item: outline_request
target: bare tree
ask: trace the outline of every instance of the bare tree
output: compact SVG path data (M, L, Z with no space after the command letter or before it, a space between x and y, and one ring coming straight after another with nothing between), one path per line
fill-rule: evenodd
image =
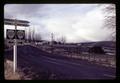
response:
M34 39L35 33L35 29L34 26L32 32L33 32L32 36L33 34L33 42L35 42L35 37Z
M32 31L30 27L29 29L29 40L31 43L32 39Z
M36 39L37 41L41 41L42 39L41 34L36 34Z
M30 34L30 29L29 27L28 34L28 39L30 43L30 36L31 32Z
M27 30L25 26L25 40L26 42L28 38L27 37Z
M33 43L34 39L34 28L32 28L31 31L31 40Z
M56 41L60 44L65 44L66 42L66 37L64 36L62 36L58 38L57 39Z
M106 20L105 25L110 28L116 28L115 17L116 17L115 14L115 5L113 4L106 6L105 10L106 12L105 18Z
M115 8L115 4L110 4L106 6L105 6L104 10L105 16L105 25L104 26L110 29L112 29L113 32L112 32L111 36L113 41L116 41L116 17Z
M62 36L60 40L61 43L65 44L66 42L66 37L64 36Z
M51 34L51 45L53 45L54 38L54 34L52 32Z

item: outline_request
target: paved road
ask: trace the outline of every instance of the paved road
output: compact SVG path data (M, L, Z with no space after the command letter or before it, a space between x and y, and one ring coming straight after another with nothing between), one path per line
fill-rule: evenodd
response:
M22 67L26 67L29 66L30 68L30 66L35 70L33 71L39 72L39 71L43 66L46 71L48 70L57 74L63 78L60 79L114 79L115 77L115 72L116 72L114 68L109 68L101 66L94 64L92 64L86 61L82 60L69 59L64 57L60 57L59 55L52 55L45 52L37 48L30 46L21 46L23 47L18 47L18 65Z

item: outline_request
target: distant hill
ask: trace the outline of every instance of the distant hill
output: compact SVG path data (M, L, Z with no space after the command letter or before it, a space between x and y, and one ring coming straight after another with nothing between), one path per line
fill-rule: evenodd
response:
M100 46L107 47L116 48L116 42L110 41L101 41L97 42L91 42L79 43L83 46L92 46L90 47L95 46Z

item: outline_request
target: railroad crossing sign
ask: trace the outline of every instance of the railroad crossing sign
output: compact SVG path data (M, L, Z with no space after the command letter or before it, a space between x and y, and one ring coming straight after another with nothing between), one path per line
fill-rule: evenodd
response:
M21 40L25 39L25 30L16 30L16 32L15 34L15 30L11 29L7 29L6 33L7 37L7 39L16 39L14 38ZM15 38L15 36L16 36L16 37Z

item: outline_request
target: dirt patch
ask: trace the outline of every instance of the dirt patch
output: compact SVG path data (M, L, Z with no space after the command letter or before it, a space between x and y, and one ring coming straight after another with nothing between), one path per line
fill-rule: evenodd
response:
M13 71L13 62L9 60L7 60L4 62L4 66L5 72L4 71L5 75L5 79L8 80L21 80L22 78L23 75L24 77L24 74L18 70L15 74Z

